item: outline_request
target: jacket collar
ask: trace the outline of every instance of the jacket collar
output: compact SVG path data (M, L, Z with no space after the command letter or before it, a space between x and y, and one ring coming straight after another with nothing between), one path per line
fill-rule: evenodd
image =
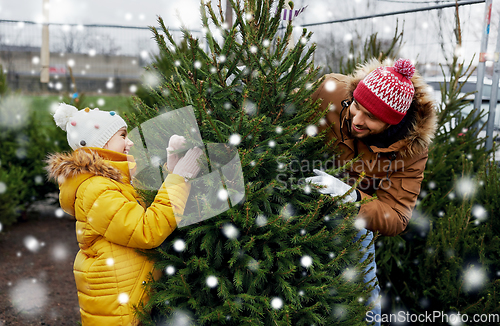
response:
M78 188L87 179L94 176L102 176L122 183L126 183L130 182L130 168L135 168L135 163L132 156L127 155L99 148L89 148L85 147L70 153L60 153L49 155L46 161L48 174L49 178L55 180L59 183L60 191L60 201L62 209L74 217L75 213L75 200Z

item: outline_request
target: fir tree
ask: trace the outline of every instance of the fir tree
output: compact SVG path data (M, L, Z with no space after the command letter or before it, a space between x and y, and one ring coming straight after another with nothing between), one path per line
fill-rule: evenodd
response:
M379 278L384 290L387 294L386 309L403 309L417 314L432 310L448 314L466 314L470 319L475 314L498 314L500 307L498 299L500 284L498 280L500 239L498 235L499 226L495 215L498 210L497 201L492 199L499 194L498 167L489 153L484 150L485 139L479 137L479 130L473 128L479 118L472 113L463 115L463 108L469 104L461 90L472 71L455 57L449 69L450 75L441 87L441 101L438 105L438 132L430 149L419 201L408 229L401 237L385 238L378 249L379 265L382 274ZM491 320L483 324L498 324Z
M323 135L317 135L315 124L320 123L325 112L318 113L319 103L313 103L309 98L319 84L315 80L318 70L310 60L315 46L307 47L311 34L304 30L298 42L289 48L291 25L279 36L280 18L272 8L275 1L230 1L235 13L235 22L230 28L225 21L220 2L216 12L210 4L202 5L201 13L210 53L205 53L200 47L200 41L184 30L187 50L181 52L160 17L160 30L152 28L163 62L174 62L172 75L164 71L155 63L149 68L161 76L162 81L157 87L151 87L149 95L155 98L152 108L139 98L134 99L137 113L129 117L131 127L141 127L141 123L159 115L163 111L172 111L189 105L193 107L204 144L219 143L236 145L243 171L245 200L216 217L176 230L159 249L149 254L164 273L161 279L146 284L151 294L150 301L138 313L145 326L155 324L149 314L152 309L173 323L180 314L198 325L330 325L334 324L365 325L364 316L369 307L365 304L370 290L362 281L362 271L370 259L360 265L359 243L351 242L357 232L353 225L356 207L339 204L338 198L321 195L298 181L312 174L312 167L327 166L328 160ZM233 237L224 232L228 226L234 231ZM182 250L174 250L180 240L183 245ZM160 130L158 134L159 139L169 132ZM284 6L282 0L278 4L278 11Z

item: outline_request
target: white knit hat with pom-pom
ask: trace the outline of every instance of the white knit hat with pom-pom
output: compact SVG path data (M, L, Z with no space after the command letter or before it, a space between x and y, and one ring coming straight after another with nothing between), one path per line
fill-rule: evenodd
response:
M112 136L123 127L127 127L126 122L113 111L101 111L97 108L92 110L88 108L79 110L73 106L64 103L60 103L53 116L57 126L67 132L67 139L70 146L73 150L83 147L96 147L103 148Z

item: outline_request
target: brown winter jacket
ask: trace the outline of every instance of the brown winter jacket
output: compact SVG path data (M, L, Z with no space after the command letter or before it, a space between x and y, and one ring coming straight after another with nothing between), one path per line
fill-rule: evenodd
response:
M324 80L313 96L313 100L322 99L321 110L329 109L324 122L319 126L321 131L327 129L327 140L336 139L332 152L336 166L342 166L362 153L361 159L347 169L348 183L353 185L363 171L366 175L357 188L362 199L369 198L376 194L376 200L361 205L358 217L365 220L367 230L378 231L385 236L394 236L404 231L410 219L419 194L428 155L428 147L432 140L436 129L436 119L435 106L432 96L432 91L417 73L411 78L415 89L415 96L406 116L398 125L392 126L383 134L360 140L351 137L349 131L349 107L344 109L341 102L345 100L352 102L353 93L360 80L381 64L377 61L373 61L358 69L351 77L338 74L327 74Z

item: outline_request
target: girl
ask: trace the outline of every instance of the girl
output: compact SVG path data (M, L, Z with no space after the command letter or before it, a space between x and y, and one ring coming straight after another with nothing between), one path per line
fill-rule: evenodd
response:
M167 155L168 167L172 172L167 176L152 205L146 209L138 202L138 196L130 182L131 178L129 166L133 164L133 158L127 155L134 143L128 139L125 121L114 112L86 109L78 111L75 107L61 103L54 115L55 123L67 133L68 143L74 151L68 154L52 154L47 159L49 177L58 181L60 190L60 203L64 211L76 218L76 234L80 249L73 264L83 326L100 325L137 325L138 321L134 317L134 308L147 298L143 285L151 273L157 279L162 272L153 269L153 263L136 250L158 247L176 227L175 213L182 214L190 189L184 178L195 176L199 171L197 160L203 152L198 148L191 148L181 160L175 155ZM186 141L183 137L175 135L170 139L168 151L180 149Z

